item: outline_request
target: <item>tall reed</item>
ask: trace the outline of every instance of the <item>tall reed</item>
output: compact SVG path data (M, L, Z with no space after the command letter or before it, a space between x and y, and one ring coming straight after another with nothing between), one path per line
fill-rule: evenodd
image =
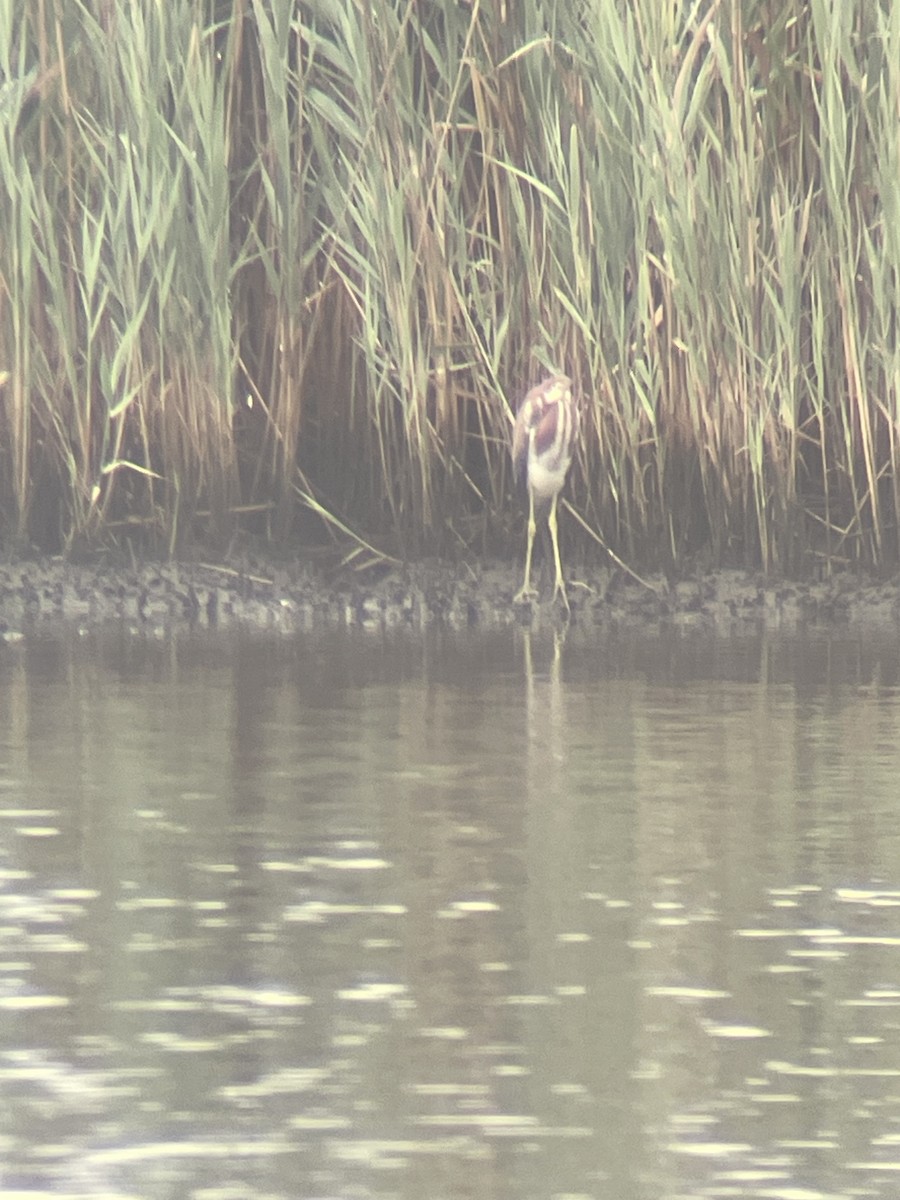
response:
M507 544L515 514L506 447L513 404L547 368L565 368L584 397L583 437L570 490L572 506L618 554L663 565L734 562L790 571L850 563L887 567L899 559L898 386L900 10L886 0L765 0L659 4L657 0L524 0L516 4L439 0L188 0L17 5L0 0L0 503L9 536L65 547L139 531L147 544L171 551L192 533L222 542L239 521L278 537L347 529L398 554L488 550Z
M12 378L4 396L5 444L12 471L5 477L4 504L17 539L67 545L100 535L111 518L140 522L171 549L202 499L216 520L223 520L233 500L234 454L231 421L234 358L229 287L240 262L230 232L231 185L224 73L215 58L210 32L195 25L195 5L184 0L164 5L70 3L57 12L39 3L13 18L16 4L3 2L0 68L12 89L0 140L0 177L11 222L0 246L2 294L13 318L0 344Z

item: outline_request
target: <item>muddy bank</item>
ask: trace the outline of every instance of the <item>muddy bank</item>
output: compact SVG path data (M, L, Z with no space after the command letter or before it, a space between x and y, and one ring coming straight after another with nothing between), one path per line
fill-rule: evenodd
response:
M285 565L268 562L143 564L138 566L80 565L47 559L0 563L0 634L8 641L47 621L85 626L120 620L140 626L244 627L285 631L339 625L379 628L420 628L436 621L455 628L564 623L567 618L561 603L550 604L548 587L541 602L515 603L513 598L520 583L519 566L496 563L455 566L425 562L362 577L325 572L304 564ZM587 628L614 623L677 623L726 631L741 623L789 629L803 624L900 624L900 580L874 581L843 573L821 582L777 581L750 573L725 570L675 583L656 576L640 582L617 568L600 568L582 575L570 589L570 624Z

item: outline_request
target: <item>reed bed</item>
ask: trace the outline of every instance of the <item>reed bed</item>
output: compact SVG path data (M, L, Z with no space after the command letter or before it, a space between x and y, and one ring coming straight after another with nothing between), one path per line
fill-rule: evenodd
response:
M525 0L509 5L486 0L126 0L0 0L0 528L6 544L69 550L117 541L171 554L195 539L222 545L241 526L285 544L330 535L362 564L380 556L519 550L520 510L507 460L514 403L548 368L566 369L583 399L582 439L567 496L581 523L564 519L564 535L593 554L598 538L628 560L669 568L736 563L795 573L850 564L890 570L900 558L898 289L900 276L900 7L887 0L697 0Z

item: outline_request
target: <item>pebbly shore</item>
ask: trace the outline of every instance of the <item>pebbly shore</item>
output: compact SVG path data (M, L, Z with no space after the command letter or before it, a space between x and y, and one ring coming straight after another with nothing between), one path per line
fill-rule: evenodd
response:
M137 565L81 564L49 559L0 562L0 636L11 641L42 622L69 623L82 627L117 621L143 626L244 627L285 632L338 625L375 628L422 628L436 621L453 628L569 623L586 628L618 623L675 623L723 630L749 623L775 628L827 623L900 626L900 579L878 581L843 572L819 581L776 580L749 572L728 569L674 582L658 576L639 579L618 568L599 568L581 574L569 588L570 612L558 600L552 604L546 583L542 599L522 603L514 600L520 582L519 567L498 562L461 565L427 562L360 574L326 571L309 564L259 561L142 563Z

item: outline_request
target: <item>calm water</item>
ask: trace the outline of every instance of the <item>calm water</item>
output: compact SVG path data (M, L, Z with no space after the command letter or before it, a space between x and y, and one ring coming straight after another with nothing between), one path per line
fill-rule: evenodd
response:
M192 636L148 641L123 630L0 646L0 1196L58 1197L480 1200L897 1197L900 1177L900 640L883 636L713 639L685 632L613 635L591 644L516 634L415 638L352 634L282 638Z

